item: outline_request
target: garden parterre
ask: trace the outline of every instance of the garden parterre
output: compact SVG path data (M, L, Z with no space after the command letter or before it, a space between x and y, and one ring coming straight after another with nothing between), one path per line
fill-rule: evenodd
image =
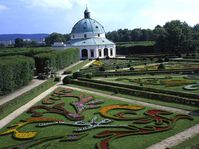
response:
M185 115L154 109L137 105L131 105L125 102L120 101L116 101L102 97L79 92L70 89L58 88L56 91L32 107L26 112L9 124L10 127L0 130L0 140L1 148L11 147L12 148L22 146L26 148L65 148L66 146L69 148L93 148L95 147L100 149L113 148L130 148L133 144L137 148L144 148L185 129L197 123L199 118L192 117Z

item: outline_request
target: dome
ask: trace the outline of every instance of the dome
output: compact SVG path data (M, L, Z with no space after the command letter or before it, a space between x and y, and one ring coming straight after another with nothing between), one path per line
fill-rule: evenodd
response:
M71 34L89 33L104 34L105 34L104 28L100 23L95 20L90 18L90 13L87 8L84 12L84 19L81 20L76 23L72 29Z

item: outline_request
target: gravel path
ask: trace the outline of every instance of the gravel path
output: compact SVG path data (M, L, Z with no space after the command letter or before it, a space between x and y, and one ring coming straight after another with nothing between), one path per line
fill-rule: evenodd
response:
M93 60L91 61L81 68L85 68L91 65L95 60Z
M188 139L193 137L197 135L198 133L199 135L199 124L196 125L181 132L173 136L161 141L161 142L155 144L147 148L148 149L164 149L172 147L177 145L187 140Z
M14 92L2 97L0 100L0 105L2 105L9 101L10 101L19 96L25 93L38 86L46 81L47 80L43 80L33 79L28 85L21 88L15 91Z

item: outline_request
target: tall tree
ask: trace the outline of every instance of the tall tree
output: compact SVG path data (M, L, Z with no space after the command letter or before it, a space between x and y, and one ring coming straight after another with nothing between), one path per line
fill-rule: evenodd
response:
M46 44L49 46L52 46L50 45L54 44L54 42L65 42L66 41L66 37L65 39L64 35L57 33L53 33L51 34L47 37L45 39Z
M16 38L15 41L15 47L23 47L24 45L23 39L19 38Z

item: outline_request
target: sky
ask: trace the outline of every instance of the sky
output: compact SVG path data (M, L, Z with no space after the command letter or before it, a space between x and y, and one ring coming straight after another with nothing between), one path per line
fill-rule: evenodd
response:
M26 34L39 33L49 33L56 32L65 34L70 33L72 28L76 22L83 18L83 13L87 5L91 13L91 17L101 23L104 27L106 32L125 28L130 29L139 28L148 29L146 28L153 29L157 25L163 25L167 22L173 20L179 20L187 22L190 26L194 26L195 24L199 23L199 0L0 0L0 34L5 34L22 33Z

